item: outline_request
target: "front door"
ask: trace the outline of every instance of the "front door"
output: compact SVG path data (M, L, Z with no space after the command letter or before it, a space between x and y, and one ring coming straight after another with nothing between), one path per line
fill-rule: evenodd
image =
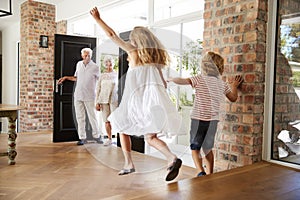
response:
M76 121L73 103L73 92L75 85L75 83L71 81L66 81L61 85L57 85L58 79L64 76L73 76L76 69L76 65L78 61L82 60L81 55L81 49L88 47L95 51L96 43L96 38L82 37L65 35L55 34L55 55L54 78L54 115L53 142L58 142L75 141L79 140L76 128ZM91 137L91 129L87 121L87 138ZM93 52L93 60L95 61L96 52Z

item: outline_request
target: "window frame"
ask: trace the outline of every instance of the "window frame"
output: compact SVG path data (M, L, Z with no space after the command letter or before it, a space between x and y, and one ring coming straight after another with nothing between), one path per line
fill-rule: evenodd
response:
M276 67L278 34L278 18L277 14L279 11L278 5L278 1L268 0L269 10L268 14L267 35L266 61L265 88L264 117L263 145L262 148L262 159L269 162L293 168L300 169L300 165L279 160L272 159L273 149L273 136L274 120L274 116L273 112L275 108L274 100L276 87L275 88L276 71Z

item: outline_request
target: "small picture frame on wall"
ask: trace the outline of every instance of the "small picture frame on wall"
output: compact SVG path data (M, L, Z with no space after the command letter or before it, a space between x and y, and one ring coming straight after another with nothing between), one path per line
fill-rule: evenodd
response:
M42 35L40 35L40 47L44 48L48 48L48 36Z

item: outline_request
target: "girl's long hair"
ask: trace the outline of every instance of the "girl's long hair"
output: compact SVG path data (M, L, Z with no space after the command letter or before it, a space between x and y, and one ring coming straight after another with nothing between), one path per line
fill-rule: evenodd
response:
M169 65L170 61L170 57L166 49L165 48L156 36L147 28L138 26L133 29L130 35L130 39L132 43L136 46L136 48L139 58L140 63L144 65L149 64L154 64L163 67Z

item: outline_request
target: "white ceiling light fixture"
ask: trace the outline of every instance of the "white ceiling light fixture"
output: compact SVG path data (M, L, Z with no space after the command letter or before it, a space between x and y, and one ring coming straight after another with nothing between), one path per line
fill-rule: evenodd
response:
M12 15L12 4L11 0L1 0L0 5L0 17L3 17Z

